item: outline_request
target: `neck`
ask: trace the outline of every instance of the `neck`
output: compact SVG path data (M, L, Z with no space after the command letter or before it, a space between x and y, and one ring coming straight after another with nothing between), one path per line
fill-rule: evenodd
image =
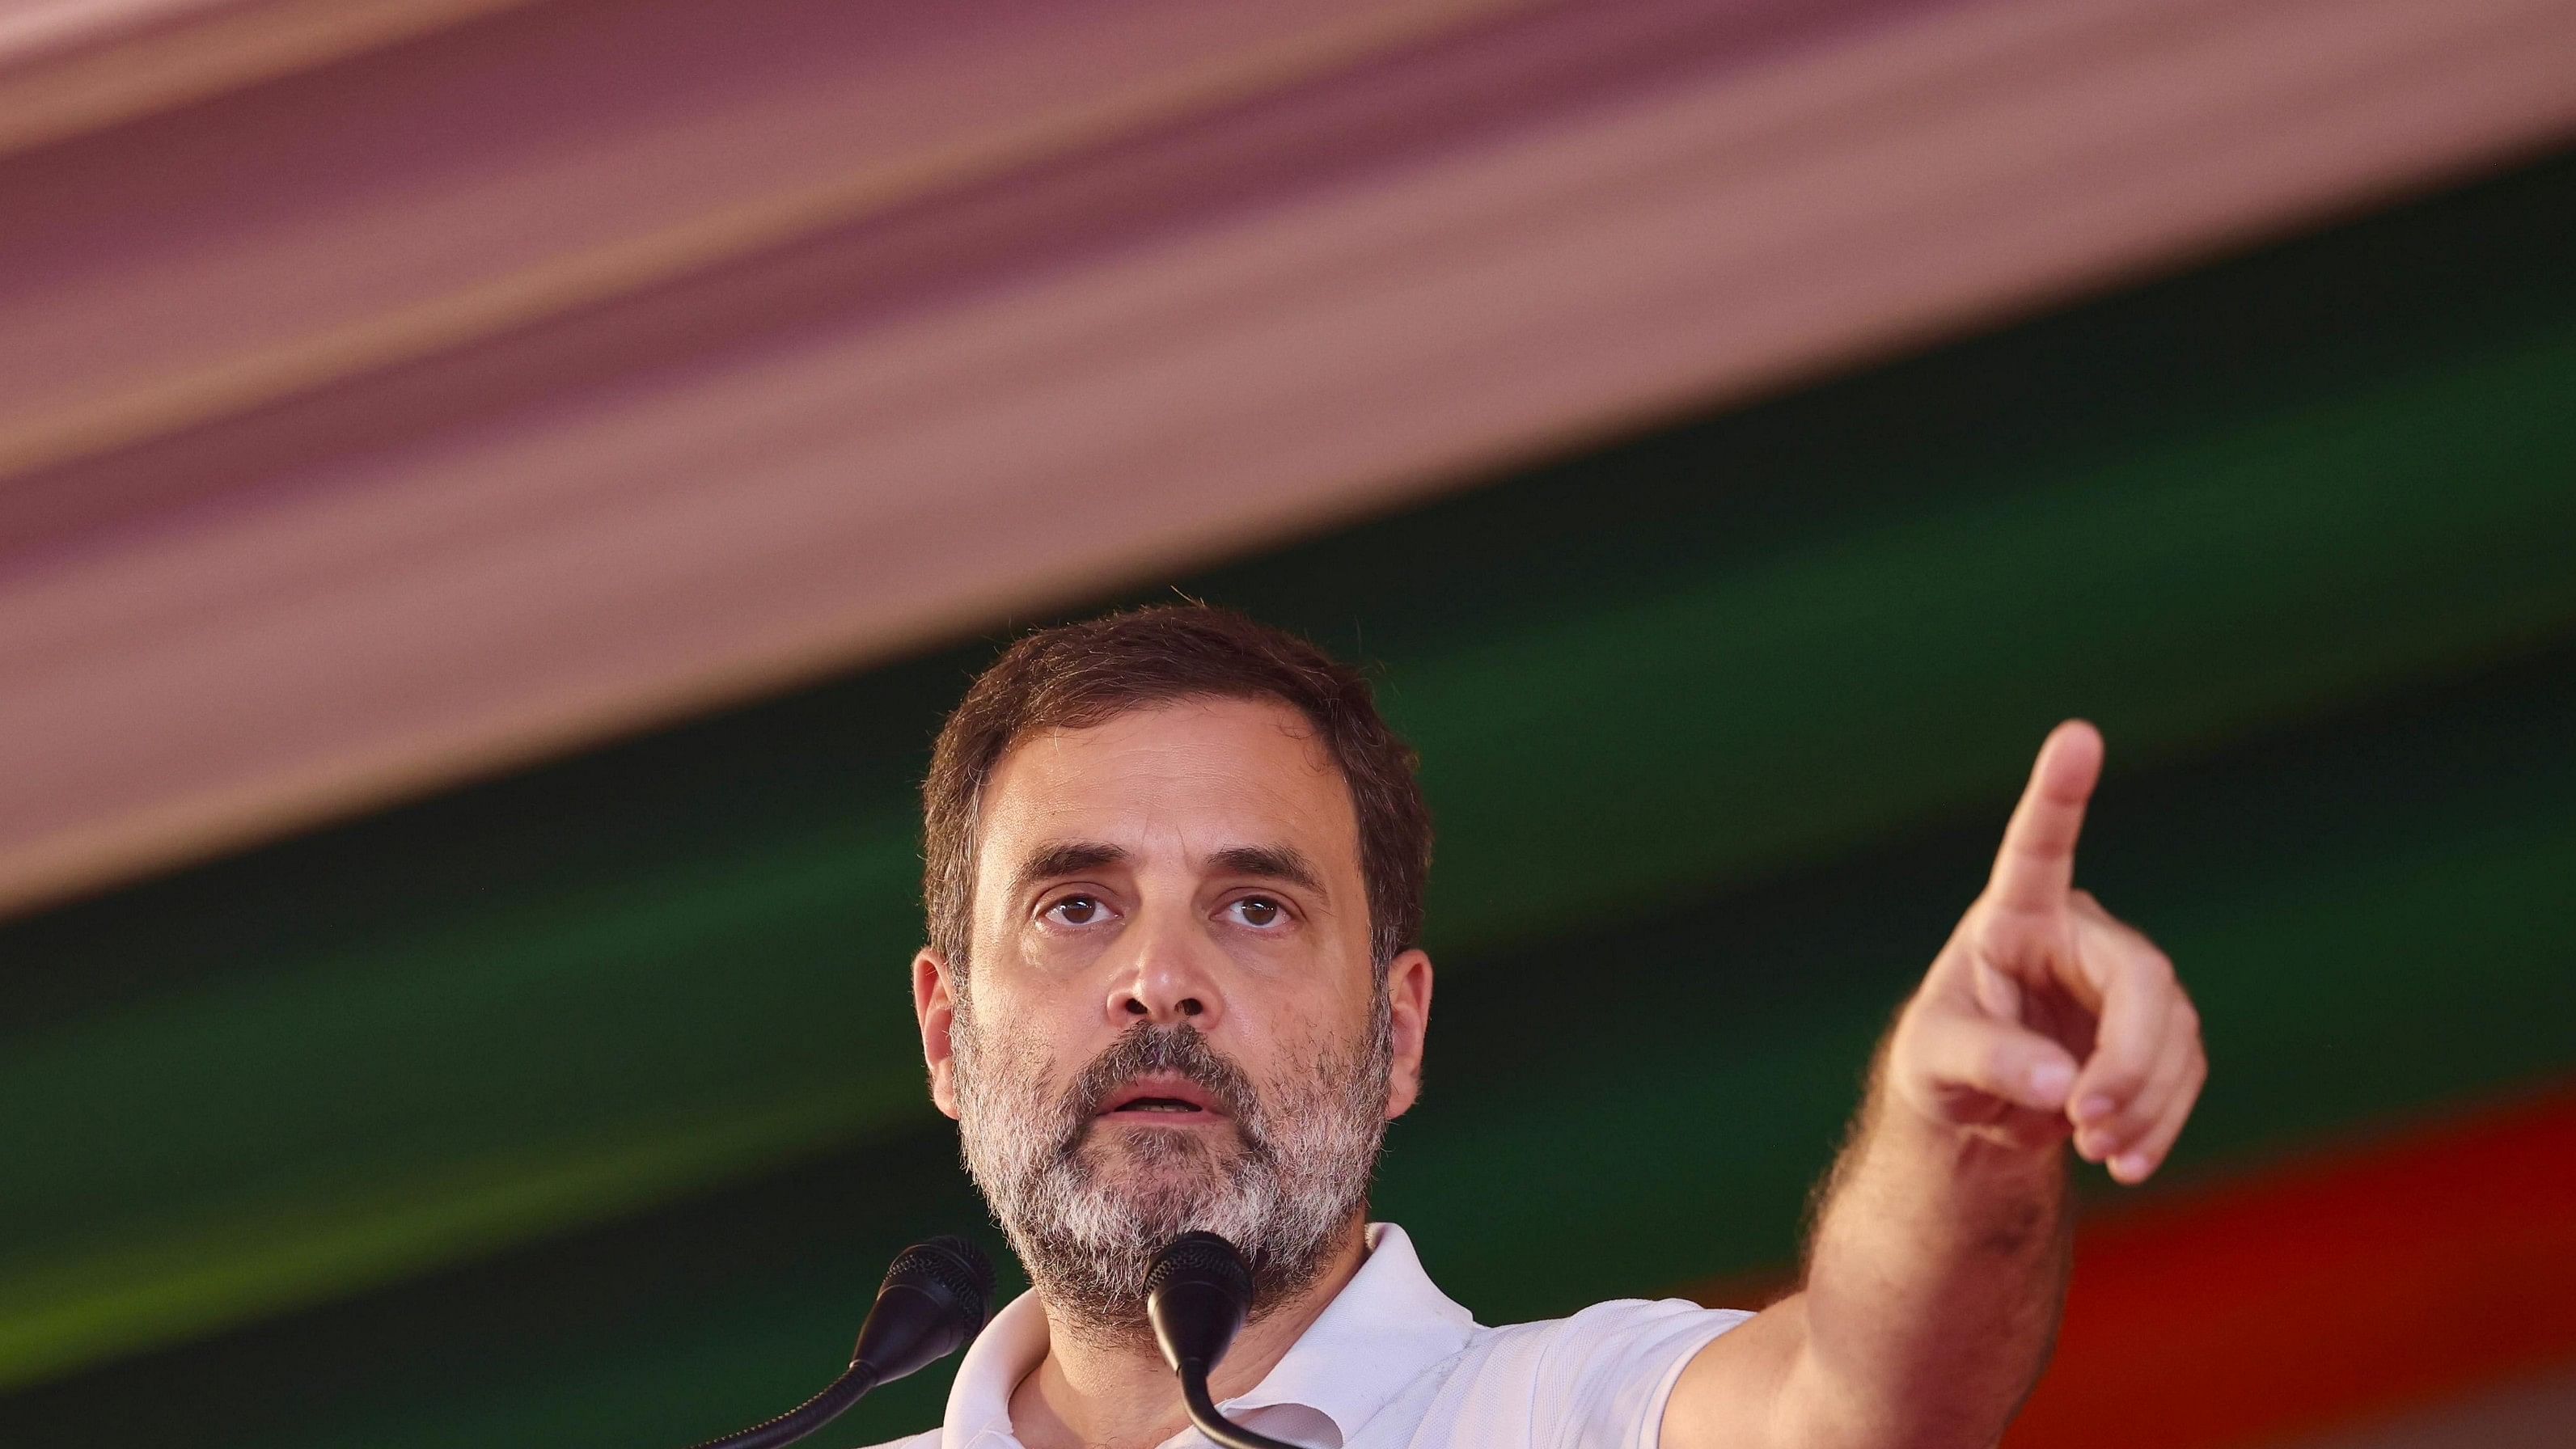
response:
M1028 1449L1149 1449L1188 1426L1176 1380L1151 1341L1115 1344L1078 1336L1049 1304L1050 1345L1045 1358L1016 1386L1009 1405L1014 1436ZM1338 1236L1322 1273L1293 1297L1272 1306L1240 1332L1210 1381L1211 1396L1220 1402L1258 1386L1351 1279L1366 1256L1364 1214L1356 1214Z

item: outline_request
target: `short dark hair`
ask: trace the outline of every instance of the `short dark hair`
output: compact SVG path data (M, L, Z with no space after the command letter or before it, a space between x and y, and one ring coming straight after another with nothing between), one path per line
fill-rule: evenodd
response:
M1094 726L1127 711L1194 697L1276 699L1297 709L1310 722L1352 793L1367 891L1373 961L1379 973L1419 938L1432 844L1430 815L1417 779L1417 756L1378 714L1367 677L1305 640L1227 609L1192 603L1141 608L1033 632L1016 641L974 681L939 733L924 786L924 906L931 946L961 968L966 965L971 923L978 819L984 786L995 766L1019 739L1037 730Z

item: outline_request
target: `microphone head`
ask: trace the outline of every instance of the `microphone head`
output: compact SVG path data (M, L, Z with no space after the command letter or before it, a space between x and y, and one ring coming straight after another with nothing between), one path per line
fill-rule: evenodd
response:
M942 1234L907 1247L891 1264L880 1291L899 1282L935 1286L956 1298L965 1312L968 1336L980 1330L989 1315L996 1286L996 1272L988 1256L968 1240L956 1235Z
M1146 1287L1148 1315L1166 1361L1181 1374L1212 1372L1249 1313L1254 1289L1251 1273L1235 1246L1217 1234L1195 1231L1180 1235L1158 1253L1149 1270Z
M876 1371L877 1382L887 1382L915 1371L961 1347L978 1333L990 1314L996 1274L988 1257L971 1243L953 1235L941 1235L906 1248L892 1263L854 1350L853 1365L864 1362Z

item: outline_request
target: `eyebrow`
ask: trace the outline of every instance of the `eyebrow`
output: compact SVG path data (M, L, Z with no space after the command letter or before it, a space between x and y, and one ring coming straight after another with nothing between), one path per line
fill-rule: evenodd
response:
M1323 889L1319 873L1302 853L1289 846L1235 846L1216 852L1209 862L1216 872L1272 879L1320 893Z
M1045 844L1025 860L1015 873L1011 888L1014 898L1047 881L1092 871L1129 860L1126 849L1106 842L1073 841ZM1319 893L1324 890L1319 873L1303 853L1290 846L1232 846L1214 853L1208 861L1213 872L1274 880Z
M1040 882L1091 871L1126 860L1129 854L1121 847L1106 842L1053 842L1040 848L1023 862L1015 873L1011 889L1015 898Z

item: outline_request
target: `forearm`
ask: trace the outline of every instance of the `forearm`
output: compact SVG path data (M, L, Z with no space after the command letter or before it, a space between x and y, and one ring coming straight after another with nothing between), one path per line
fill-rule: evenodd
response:
M2072 884L2074 844L2102 760L2098 733L2071 721L2049 734L1985 888L1944 945L1884 1046L1852 1139L1825 1185L1810 1248L1805 1288L1713 1342L1688 1365L1667 1403L1662 1430L1666 1449L1984 1449L1995 1442L2044 1366L2064 1296L2070 1245L2066 1142L2128 1184L2148 1178L2170 1150L2207 1076L2197 1014L2163 952Z
M1826 1185L1811 1244L1803 1298L1804 1342L1783 1389L1782 1409L1795 1425L1782 1441L1870 1449L1965 1449L1992 1444L2043 1368L2062 1302L2068 1269L2069 1213L2066 1173L2059 1146L2008 1145L1976 1129L1941 1123L1910 1110L1875 1081L1852 1138Z

